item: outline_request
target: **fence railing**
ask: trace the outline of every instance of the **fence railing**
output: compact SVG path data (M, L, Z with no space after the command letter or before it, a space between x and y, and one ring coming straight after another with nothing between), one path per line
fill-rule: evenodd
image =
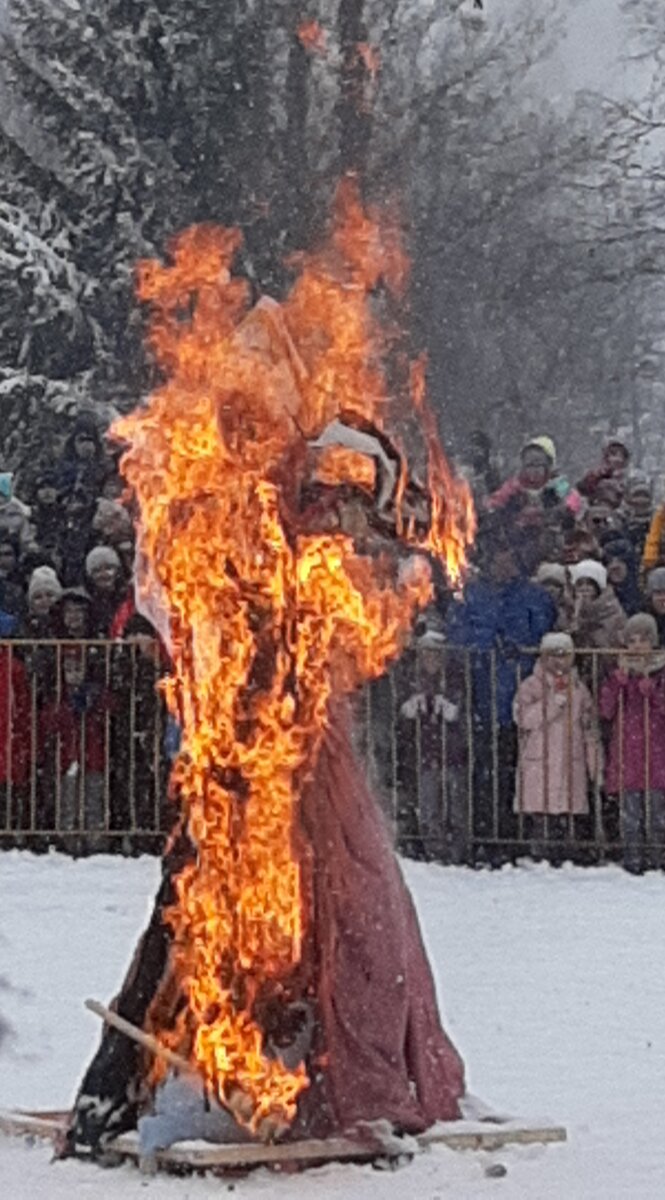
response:
M487 650L446 647L409 652L389 675L371 684L357 703L358 748L403 853L444 862L498 865L525 855L560 862L566 859L584 863L618 859L635 871L665 865L665 658L655 654L634 655L630 661L616 650L583 649L576 651L573 671L561 661L544 665L533 650L508 646Z
M665 669L656 655L619 659L616 651L580 650L572 673L564 661L538 665L535 651L511 646L482 650L437 646L409 651L393 669L355 698L357 746L402 853L449 863L496 864L522 856L588 862L618 859L635 871L665 863ZM179 737L156 685L165 670L156 644L139 638L135 641L0 641L0 845L59 846L77 851L159 850L175 815L168 800L168 775Z
M132 641L39 641L17 640L0 642L0 837L5 844L56 845L84 850L124 848L158 849L172 820L167 801L171 727L157 684L164 671L158 645L143 638Z

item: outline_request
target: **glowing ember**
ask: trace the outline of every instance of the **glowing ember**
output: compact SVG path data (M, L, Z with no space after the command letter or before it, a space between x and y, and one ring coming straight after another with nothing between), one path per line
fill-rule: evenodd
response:
M302 946L307 930L306 849L298 835L297 806L302 786L315 761L332 691L347 691L381 672L402 643L416 608L430 597L429 571L410 566L396 583L385 556L362 556L352 538L299 493L299 480L329 492L375 492L382 477L385 498L391 490L395 527L443 557L453 578L459 574L470 533L464 488L450 474L425 405L422 374L415 373L413 399L426 432L433 503L431 526L394 511L406 503L406 464L381 449L373 460L361 448L374 443L362 422L380 430L389 396L381 363L385 341L370 311L369 294L381 280L394 290L404 282L407 267L396 236L365 213L351 187L342 190L330 244L323 253L300 260L300 276L282 306L266 300L249 311L246 285L230 275L239 233L200 226L174 239L171 264L144 263L139 274L139 295L153 306L151 343L166 379L144 408L118 424L117 433L131 444L122 468L140 503L140 585L146 609L161 607L168 617L173 670L166 697L184 732L171 783L197 856L177 878L177 900L166 915L174 934L167 982L152 1009L151 1022L159 1038L196 1063L211 1088L254 1132L289 1124L308 1079L304 1064L293 1069L266 1048L260 1017L268 1005L297 997ZM351 446L334 448L329 426L341 415L356 423Z

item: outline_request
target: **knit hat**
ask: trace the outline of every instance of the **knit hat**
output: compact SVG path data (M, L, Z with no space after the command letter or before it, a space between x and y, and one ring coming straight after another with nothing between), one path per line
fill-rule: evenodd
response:
M631 635L642 635L648 637L654 647L658 645L659 638L657 624L655 619L651 614L641 612L630 617L626 622L624 629L624 641L627 642Z
M540 435L530 439L522 448L522 453L531 447L536 447L543 451L550 461L553 467L556 462L556 449L555 444L551 438L547 435Z
M595 583L600 592L604 591L607 585L607 573L605 567L599 562L592 559L585 559L578 563L573 565L570 569L571 578L574 585L581 580L590 580Z
M626 538L618 530L607 531L600 536L600 540L604 562L606 563L613 559L619 559L630 565L634 562L635 556L635 550L631 542Z
M116 552L111 546L101 545L93 548L88 554L85 561L85 569L87 574L90 575L100 566L112 566L118 568L120 567L120 560Z
M62 596L62 587L54 569L46 565L35 567L31 575L28 588L28 600L30 601L36 592L46 592L50 594L57 600Z
M630 450L629 446L624 438L617 434L610 434L605 437L603 443L603 450L606 452L613 447L621 448L625 454L626 460L630 459Z
M535 582L542 585L549 581L558 583L561 587L565 587L566 581L566 568L559 563L543 562L538 567L535 577Z
M132 522L129 514L121 503L101 497L97 501L97 505L92 524L93 531L103 531L110 525L115 529L121 530L130 537L132 533Z
M552 654L570 654L574 653L574 644L570 635L564 632L550 632L543 636L540 643L540 652Z
M665 591L665 567L657 567L650 571L647 577L647 593L650 595L656 592Z

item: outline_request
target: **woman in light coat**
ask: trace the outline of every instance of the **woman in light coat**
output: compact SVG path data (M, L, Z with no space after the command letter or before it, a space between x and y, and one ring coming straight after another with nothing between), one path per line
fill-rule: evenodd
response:
M520 684L514 700L513 715L518 730L519 750L515 804L515 812L526 815L531 837L538 840L544 836L560 840L571 833L569 820L589 813L589 779L600 779L602 754L590 691L578 676L574 666L574 647L571 637L565 633L548 633L541 640L539 660L532 674Z

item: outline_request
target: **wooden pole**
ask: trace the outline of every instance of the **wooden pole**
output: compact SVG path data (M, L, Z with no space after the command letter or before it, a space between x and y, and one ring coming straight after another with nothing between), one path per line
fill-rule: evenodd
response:
M169 1063L176 1071L195 1076L202 1083L201 1077L189 1061L182 1056L163 1045L152 1035L147 1033L131 1023L117 1013L93 999L86 999L85 1007L99 1017L108 1025L120 1031L158 1057Z
M161 1044L154 1036L145 1032L112 1010L93 999L87 999L84 1006L99 1017L107 1024L123 1033L128 1037L171 1065L177 1071L191 1076L203 1087L203 1080L200 1074L190 1062L180 1055ZM240 1088L235 1088L226 1102L226 1106L239 1125L249 1125L253 1110L251 1098ZM273 1141L283 1135L289 1128L288 1123L276 1117L266 1116L257 1125L256 1134L261 1142Z

